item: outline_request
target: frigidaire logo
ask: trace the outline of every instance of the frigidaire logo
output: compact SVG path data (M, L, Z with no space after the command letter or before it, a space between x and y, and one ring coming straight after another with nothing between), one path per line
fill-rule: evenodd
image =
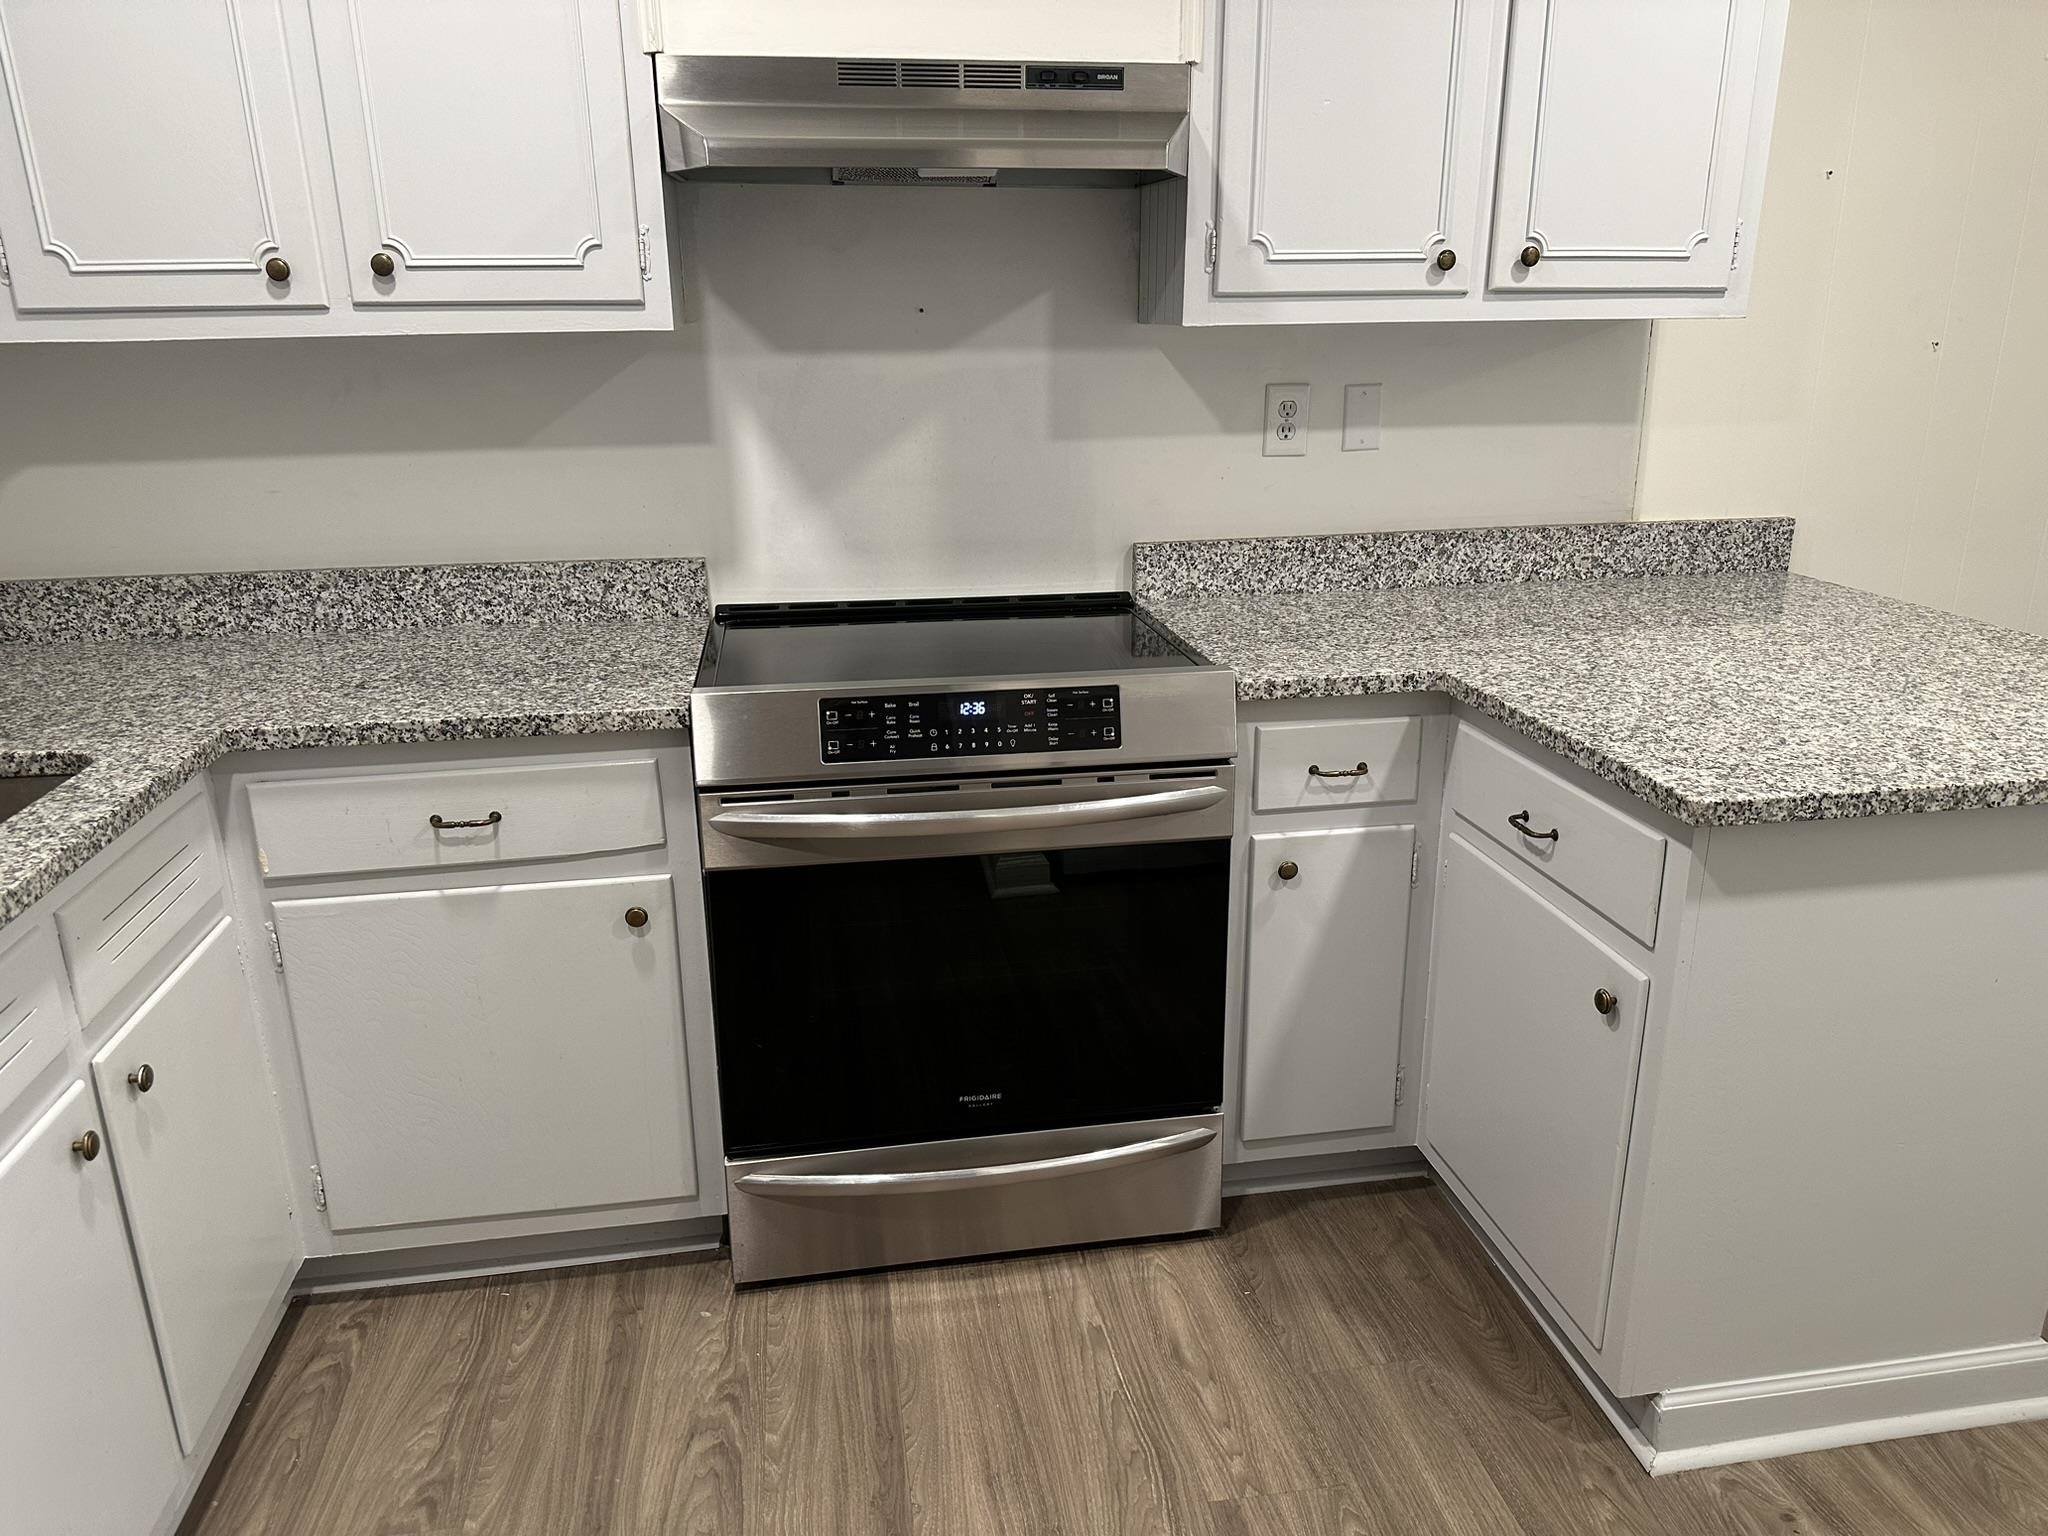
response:
M977 1105L993 1103L999 1101L1004 1095L999 1091L974 1094L965 1094L958 1096L957 1102L967 1105Z

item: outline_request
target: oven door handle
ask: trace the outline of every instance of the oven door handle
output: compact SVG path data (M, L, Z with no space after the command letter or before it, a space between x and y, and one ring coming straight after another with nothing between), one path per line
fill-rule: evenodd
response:
M805 840L831 838L876 838L952 834L980 834L1040 828L1057 828L1136 819L1197 810L1217 804L1227 796L1223 786L1213 784L1114 797L976 809L899 812L824 812L766 807L723 810L710 817L709 826L731 836L762 840Z
M1170 1156L1210 1143L1217 1134L1214 1127L1204 1125L1133 1143L1064 1156L978 1167L887 1173L817 1174L757 1172L746 1173L735 1180L736 1187L768 1195L810 1196L919 1194L964 1189L979 1189L1058 1178L1081 1173L1129 1166Z

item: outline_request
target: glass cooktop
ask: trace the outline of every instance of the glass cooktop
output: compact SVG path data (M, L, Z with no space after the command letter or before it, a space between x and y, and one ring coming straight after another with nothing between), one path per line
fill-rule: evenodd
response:
M1065 596L912 600L874 603L722 605L717 611L698 679L699 687L830 686L897 680L944 680L1096 674L1203 665L1138 613L1128 593Z

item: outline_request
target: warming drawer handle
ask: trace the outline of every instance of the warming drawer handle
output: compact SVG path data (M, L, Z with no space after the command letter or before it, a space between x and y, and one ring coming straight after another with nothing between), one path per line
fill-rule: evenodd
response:
M980 1167L891 1173L853 1174L785 1174L758 1172L741 1175L735 1182L738 1187L766 1194L808 1196L914 1194L971 1188L978 1189L1058 1178L1079 1173L1129 1166L1167 1157L1208 1144L1217 1135L1215 1128L1204 1125L1125 1145L1064 1156Z
M733 836L757 839L871 838L993 832L1086 825L1192 811L1214 805L1227 798L1223 786L1213 784L1126 796L1032 805L955 810L900 812L812 812L763 807L720 811L709 819L712 828Z

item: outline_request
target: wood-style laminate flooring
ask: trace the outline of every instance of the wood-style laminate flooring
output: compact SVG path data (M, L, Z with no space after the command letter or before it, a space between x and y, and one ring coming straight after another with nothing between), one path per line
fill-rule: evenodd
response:
M1196 1536L1574 1536L1594 1532L1869 1536L2048 1532L2048 1425L1991 1428L1649 1479L1610 1431L1435 1188L1412 1182L1247 1198L1230 1204L1223 1233L1207 1237L838 1279L733 1293L723 1257L653 1260L323 1298L295 1307L184 1529L185 1536L607 1536L897 1536L1181 1533Z

